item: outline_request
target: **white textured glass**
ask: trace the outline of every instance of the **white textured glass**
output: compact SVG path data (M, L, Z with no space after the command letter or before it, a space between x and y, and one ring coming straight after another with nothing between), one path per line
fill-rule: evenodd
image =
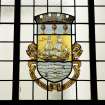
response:
M76 0L76 5L82 5L80 6L88 5L88 0Z
M13 41L14 29L14 25L8 24L0 24L0 41Z
M105 100L105 82L103 81L101 81L97 83L98 93L98 100Z
M105 5L105 0L94 0L95 5Z
M21 81L19 85L19 100L32 100L32 81Z
M1 96L0 94L0 100L12 100L12 81L0 81L0 92Z
M105 25L95 25L96 38L96 41L105 41Z
M73 6L74 4L74 0L62 0L63 7L64 6Z
M21 34L20 39L22 41L33 41L33 25L21 25L21 31L20 29L21 33L20 36Z
M90 100L91 99L90 88L90 82L84 81L78 81L77 84L77 88L78 100Z
M47 12L47 7L35 7L35 16L41 14L42 14Z
M35 5L39 6L38 5L40 6L41 5L46 5L47 7L47 0L35 0Z
M1 5L14 5L15 0L1 0Z
M89 44L87 43L79 43L82 47L83 52L79 59L82 60L89 60L90 59L89 56Z
M49 6L52 5L59 5L60 7L60 0L56 0L56 2L53 0L48 0L48 4Z
M31 80L30 74L29 73L28 62L20 62L20 80Z
M79 41L89 41L89 27L90 26L86 25L77 24L76 27L76 40Z
M12 80L13 79L12 74L13 76L13 63L11 62L0 62L0 69L1 67L0 72L0 80Z
M90 63L88 62L81 62L80 72L80 76L79 76L78 80L90 80Z
M105 62L97 62L97 80L105 80Z
M103 14L105 10L105 7L95 7L95 22L98 23L105 23L105 14Z
M13 60L13 44L11 43L0 43L0 49L2 49L0 52L0 60Z
M33 0L21 0L21 5L33 5Z
M50 92L51 91L48 92L49 94L48 100L61 100L61 99L62 95L61 97L61 92L54 91Z
M33 7L21 7L21 23L33 23Z
M96 43L96 59L99 60L105 60L105 50L102 50L105 48L105 44L103 43Z
M59 13L61 11L60 8L61 7L48 7L48 12L58 12Z
M35 82L34 84L34 100L47 100L47 91L38 86ZM45 83L47 82L45 81L44 81Z
M5 7L1 7L1 22L14 22L14 7L9 7L3 6Z
M74 15L74 7L62 7L62 12L67 14L75 16Z
M88 8L86 7L76 7L76 22L79 23L88 23Z
M20 46L20 60L29 60L29 56L27 55L26 51L28 47L28 45L31 43L21 43Z
M76 84L73 84L71 87L64 91L63 92L63 99L66 100L76 100Z

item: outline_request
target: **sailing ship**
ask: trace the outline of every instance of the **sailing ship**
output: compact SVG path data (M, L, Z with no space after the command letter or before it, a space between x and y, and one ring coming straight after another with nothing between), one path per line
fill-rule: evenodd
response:
M61 36L57 35L56 38L57 36L57 41L55 45L52 47L51 37L49 34L47 42L45 46L44 52L43 53L44 57L43 57L46 62L47 59L47 61L51 60L49 61L62 61L66 60L69 56L69 52L68 52L67 48L62 49L62 47L63 45Z

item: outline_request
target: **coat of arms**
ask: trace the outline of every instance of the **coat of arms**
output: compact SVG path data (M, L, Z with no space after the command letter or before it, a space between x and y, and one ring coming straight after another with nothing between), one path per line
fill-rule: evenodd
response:
M73 40L72 35L72 24L75 19L75 17L67 14L62 13L58 13L54 12L55 13L47 13L36 16L35 15L35 20L37 24L37 43L34 42L29 45L27 51L26 51L29 57L30 57L30 61L28 62L30 77L31 75L32 80L36 80L34 81L41 87L49 91L55 90L59 91L64 90L70 87L78 78L80 74L80 69L81 63L79 59L79 57L82 53L82 49L80 45L75 41ZM38 78L35 73L36 69L37 70L41 77L50 82L47 84L38 79ZM74 72L73 76L66 83L62 84L60 82L69 77L72 71L73 72Z

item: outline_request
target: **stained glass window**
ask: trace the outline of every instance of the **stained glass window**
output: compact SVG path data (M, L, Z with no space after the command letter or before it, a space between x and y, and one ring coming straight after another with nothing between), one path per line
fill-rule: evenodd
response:
M105 60L104 47L105 39L104 35L105 31L105 17L104 13L105 5L105 0L45 0L0 0L0 60L0 95L0 100L105 100L105 94L104 90L105 84L105 80L104 73L105 75L104 67ZM57 53L55 50L59 48L61 41L60 39L61 37L64 47L61 48L67 52L69 48L69 55L71 51L72 53L74 43L78 43L79 48L75 49L75 52L82 51L78 59L74 59L75 63L77 61L81 62L80 70L80 74L76 80L72 78L74 72L70 72L70 68L72 67L72 63L68 64L70 62L62 63L61 57L59 59L60 49ZM35 44L37 44L40 49L36 48L39 52L39 50L43 52L44 56L36 56L41 58L37 60L32 58L34 56L32 55L30 60L30 54L26 53L31 49L35 54ZM30 67L29 63L33 63L34 62L40 70L35 70L36 79L32 78L33 74L30 74ZM69 69L70 75L64 76L62 80L60 77L63 73L60 72L64 70L65 74ZM64 86L70 80L74 82L74 83L64 90ZM46 72L50 66L52 66L51 71L50 69L51 74L46 74L42 74ZM59 67L64 67L60 71L54 72L54 69L60 68ZM44 46L52 51L44 52ZM43 43L47 43L51 42L50 48L45 44ZM64 56L65 52L62 56L63 62L67 56ZM34 48L33 47L28 49L28 46L33 44ZM71 56L67 60L73 62ZM44 64L38 61L43 61L44 59ZM57 55L55 56L50 55L49 59L49 54ZM49 49L55 46L53 50ZM45 39L45 42L40 41ZM50 79L48 79L48 75L49 75ZM43 89L45 85L46 89ZM57 46L55 45L58 41ZM45 55L48 54L48 57ZM53 79L50 77L53 76ZM56 82L55 84L52 82Z

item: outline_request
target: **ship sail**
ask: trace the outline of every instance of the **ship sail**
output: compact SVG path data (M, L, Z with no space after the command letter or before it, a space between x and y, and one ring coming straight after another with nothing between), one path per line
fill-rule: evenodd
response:
M61 36L57 36L57 41L55 45L53 46L55 47L52 47L51 43L52 45L51 41L51 37L52 36L48 35L48 39L46 44L45 47L44 51L47 56L56 56L60 57L63 51L62 48L62 41Z

